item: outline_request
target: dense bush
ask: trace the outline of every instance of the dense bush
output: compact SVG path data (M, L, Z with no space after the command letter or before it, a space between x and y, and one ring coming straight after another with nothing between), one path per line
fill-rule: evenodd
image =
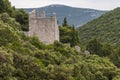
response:
M101 40L94 38L92 39L87 43L86 48L90 53L91 54L96 54L102 57L110 56L113 52L114 54L114 47L112 45L105 43L104 44L99 41Z

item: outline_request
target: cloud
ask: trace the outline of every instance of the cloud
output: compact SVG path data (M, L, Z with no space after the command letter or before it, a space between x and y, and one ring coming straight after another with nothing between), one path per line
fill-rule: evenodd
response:
M28 8L39 7L46 6L52 4L60 4L67 5L75 7L86 8L91 8L95 9L108 10L118 7L120 7L120 0L9 0L12 4L13 5L18 8Z

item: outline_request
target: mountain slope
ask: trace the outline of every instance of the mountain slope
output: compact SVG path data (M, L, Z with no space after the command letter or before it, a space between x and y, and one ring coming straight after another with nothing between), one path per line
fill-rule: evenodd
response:
M52 15L50 14L54 12L57 14L57 18L59 22L59 24L62 24L63 18L66 16L68 20L68 23L72 25L74 24L77 28L78 27L88 22L89 21L93 20L93 19L97 18L106 12L106 11L95 10L93 9L80 8L76 8L62 5L56 5L58 4L54 5L51 5L39 8L29 8L24 10L27 12L29 12L33 10L34 9L38 10L39 11L44 11L42 10L46 11L47 16L48 16Z
M108 58L100 57L96 55L87 55L82 52L77 52L75 49L63 44L59 42L55 42L54 44L49 45L45 45L39 41L39 39L35 37L29 37L24 35L17 27L20 27L18 23L16 22L14 18L9 17L9 15L5 13L4 14L0 14L0 58L0 80L51 80L98 80L118 80L120 76L119 68L116 67Z
M79 28L79 35L82 41L83 42L85 43L86 42L92 37L98 38L103 42L116 43L116 44L120 42L119 38L120 40L120 8L117 8L113 10L109 12L108 12L97 19L94 20L90 22Z
M85 52L78 52L73 48L65 44L65 45L59 42L55 41L54 44L48 45L46 45L40 42L38 38L34 36L35 37L29 37L25 35L24 34L21 30L21 26L20 24L16 22L15 18L11 18L8 13L2 13L4 14L0 14L0 80L119 80L120 78L120 72L119 68L112 63L107 57L100 57L96 55L88 55L83 53ZM115 57L115 60L113 56L113 60L116 61L120 59ZM8 3L8 0L1 0L5 2L7 1ZM119 60L118 62L119 65Z

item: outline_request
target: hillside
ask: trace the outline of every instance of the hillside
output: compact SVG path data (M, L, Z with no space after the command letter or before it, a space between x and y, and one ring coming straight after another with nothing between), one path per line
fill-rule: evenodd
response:
M113 10L109 12L108 12L100 17L96 19L92 20L94 21L89 22L81 27L79 29L79 33L80 39L81 39L83 43L85 43L89 40L94 37L95 38L97 38L101 40L101 42L113 43L116 44L120 43L120 8L117 8Z
M119 80L120 78L120 53L119 55L120 50L118 46L116 52L112 52L109 46L103 48L105 53L111 52L110 56L102 57L98 56L96 52L96 54L85 54L87 53L82 50L80 51L76 51L76 49L66 44L62 44L61 42L56 41L52 44L48 45L46 45L40 41L37 37L34 36L30 37L25 35L21 29L21 27L23 27L26 25L21 25L25 22L23 22L23 17L21 21L20 14L18 19L20 19L20 20L22 24L18 23L16 20L16 17L11 17L8 8L3 8L3 5L0 9L1 9L2 7L5 12L4 14L3 10L0 14L0 80ZM89 49L91 49L95 47L100 48L102 47L97 40L96 41L92 41L92 43L95 42L98 44L93 44L92 48L91 48L91 44ZM4 3L8 3L10 4L8 0L1 0L0 3L5 4L5 6L9 5ZM61 29L66 31L69 32L68 28L66 29L67 26L65 26ZM16 14L12 14L13 16L17 14L15 7L12 12L16 12ZM76 33L74 29L76 29L73 27L74 34ZM24 13L23 9L21 12ZM22 14L23 16L24 17L24 14ZM11 8L11 6L8 7ZM27 20L26 17L25 20Z
M97 18L106 12L106 11L95 10L93 9L80 8L76 8L63 5L51 5L47 6L39 8L31 8L25 9L26 12L30 12L34 9L40 11L44 11L42 10L46 11L47 16L51 16L51 13L55 12L57 14L57 18L59 22L59 24L62 24L62 22L65 16L67 17L68 23L69 24L73 25L73 24L77 27L78 27L88 22L89 21L93 20L93 19Z
M119 68L118 68L107 58L103 58L96 55L87 55L83 53L85 52L77 52L75 49L63 44L59 42L55 42L55 43L50 45L46 45L42 43L35 37L30 37L26 36L19 30L20 25L16 22L14 18L9 17L9 15L5 13L4 14L0 14L0 58L0 80L46 80L51 80L49 79L56 80L80 80L78 79L85 80L118 80L120 76Z

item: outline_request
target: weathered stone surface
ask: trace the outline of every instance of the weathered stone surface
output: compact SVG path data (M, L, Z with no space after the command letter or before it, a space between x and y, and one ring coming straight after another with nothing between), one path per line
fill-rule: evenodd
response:
M90 55L90 52L86 50L85 49L84 54L89 55Z
M75 46L75 49L79 52L81 52L81 48L79 46Z
M40 13L42 14L37 13L37 11L33 10L33 11L29 13L29 32L25 33L30 36L36 35L34 36L36 36L43 42L46 44L52 44L55 40L59 41L59 31L57 23L57 21L55 13L54 13L52 17L47 18L45 15L45 14L44 10L43 12Z

